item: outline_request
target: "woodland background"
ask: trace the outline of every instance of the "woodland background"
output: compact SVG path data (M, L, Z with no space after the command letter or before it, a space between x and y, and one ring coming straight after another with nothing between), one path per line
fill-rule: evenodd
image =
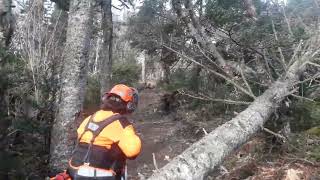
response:
M44 179L51 171L63 169L74 146L76 127L82 119L98 109L101 95L114 84L124 83L139 89L141 97L139 110L133 116L145 147L140 158L129 164L129 177L133 179L153 178L174 179L187 177L197 179L256 179L284 179L288 177L300 177L306 179L319 179L320 144L320 0L290 0L286 1L270 0L123 0L0 0L0 160L0 179ZM170 174L176 167L181 168L177 174ZM184 154L173 160L171 159L184 151ZM162 171L156 170L168 163Z

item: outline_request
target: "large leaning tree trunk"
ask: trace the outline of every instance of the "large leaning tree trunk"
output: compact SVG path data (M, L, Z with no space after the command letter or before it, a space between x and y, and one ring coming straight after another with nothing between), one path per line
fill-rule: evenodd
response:
M61 77L62 84L60 101L57 115L53 125L51 136L50 159L50 166L52 171L59 170L66 168L68 160L72 152L74 146L75 120L81 109L85 93L85 86L87 78L87 68L89 45L91 31L92 15L92 11L95 0L72 0L70 3L69 17L67 31L67 37L64 54L64 58L63 71Z
M113 29L112 14L112 10L111 12L112 7L111 0L102 0L101 3L102 15L102 19L101 26L103 33L103 38L102 47L100 48L99 57L99 61L101 64L100 69L99 67L100 80L101 90L100 88L101 95L108 89L110 88L111 84L111 78L112 66L113 62L112 59L113 39Z
M319 46L319 39L316 37L316 41L311 41L309 50L301 53L303 54L290 66L285 74L274 83L261 96L257 97L251 105L237 116L230 121L219 127L194 144L161 169L153 174L148 180L175 180L182 179L186 180L191 179L204 179L209 172L222 163L225 157L245 142L262 128L265 123L273 113L283 99L294 92L294 88L299 82L299 75L306 70L306 65L310 59L313 59L319 52L319 47L311 47L314 46Z

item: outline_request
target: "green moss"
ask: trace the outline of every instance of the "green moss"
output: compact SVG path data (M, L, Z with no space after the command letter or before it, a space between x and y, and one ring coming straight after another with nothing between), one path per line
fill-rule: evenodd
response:
M319 136L320 138L320 127L314 127L306 131L307 134L312 135Z

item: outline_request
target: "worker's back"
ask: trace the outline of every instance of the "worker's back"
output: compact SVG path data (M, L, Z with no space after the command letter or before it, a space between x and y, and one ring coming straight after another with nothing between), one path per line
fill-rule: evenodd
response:
M77 130L78 136L78 142L74 152L69 162L69 167L67 173L72 177L70 178L79 180L84 179L101 179L105 180L120 179L124 177L124 167L125 169L127 159L133 159L138 156L141 150L141 143L140 139L136 134L132 125L124 115L131 113L136 109L138 101L138 96L137 91L133 88L128 87L124 85L117 85L103 96L101 110L88 117L82 122Z

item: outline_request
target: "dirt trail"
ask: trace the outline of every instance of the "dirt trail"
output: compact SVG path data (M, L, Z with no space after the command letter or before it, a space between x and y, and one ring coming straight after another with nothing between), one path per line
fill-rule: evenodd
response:
M128 162L128 169L129 179L139 179L143 176L146 177L150 175L155 168L153 161L153 152L155 156L156 163L159 168L165 165L168 161L171 158L182 152L188 145L186 143L188 139L179 138L179 133L182 129L186 128L186 125L183 125L180 121L176 121L174 115L171 114L165 115L165 113L161 111L161 98L164 92L154 89L145 89L140 95L140 101L139 108L131 118L135 120L134 125L138 133L142 140L143 145L141 154L136 160ZM182 143L178 141L183 141Z
M219 125L223 121L216 117L216 121L209 121L204 123L201 128L197 125L190 123L184 119L187 115L193 112L183 112L178 115L175 111L169 114L162 111L161 97L166 93L158 89L147 89L140 92L139 109L133 114L132 119L134 119L134 125L138 133L142 140L143 145L141 154L135 161L128 161L128 175L129 179L139 179L150 176L156 168L153 159L153 153L155 156L156 164L159 169L170 161L174 157L180 154L193 143L203 137L204 133L202 129L203 126L209 132ZM192 115L198 119L197 115L193 114ZM201 123L199 118L198 124L202 124Z

